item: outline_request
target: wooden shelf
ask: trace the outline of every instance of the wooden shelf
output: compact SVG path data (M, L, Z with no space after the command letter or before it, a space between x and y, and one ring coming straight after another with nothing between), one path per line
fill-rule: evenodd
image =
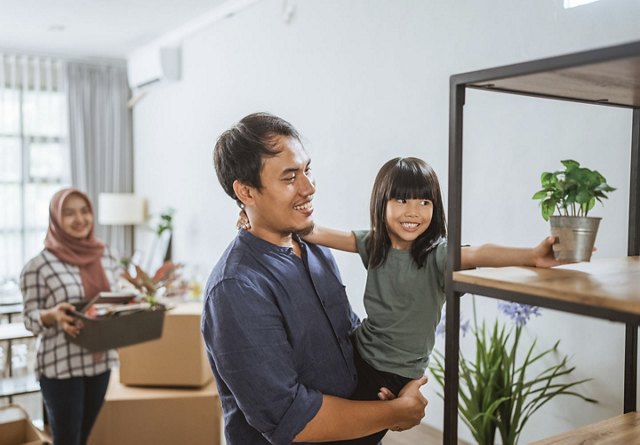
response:
M618 107L630 108L631 134L630 180L627 249L631 255L640 255L640 76L640 41L625 44L499 67L453 75L450 80L449 159L449 195L448 236L449 246L461 245L464 112L467 90L471 89ZM561 266L551 269L540 269L524 267L490 268L453 272L453 286L447 286L448 320L458 320L460 307L458 298L461 293L471 293L546 307L561 311L616 321L625 324L624 395L623 409L628 414L543 441L537 444L582 444L591 443L640 444L640 418L636 412L638 347L638 328L640 324L640 256L631 256ZM453 323L447 325L445 368L447 373L444 393L444 443L454 443L457 438L458 418L458 369L459 331ZM459 252L449 249L448 264L458 264Z
M531 445L577 445L590 444L607 445L636 444L640 442L640 413L636 412L632 412L593 424L549 438L535 442Z
M8 397L39 392L40 388L38 381L37 381L34 373L17 377L4 378L0 380L0 397Z
M463 283L537 296L550 300L559 300L588 306L613 310L630 314L640 315L640 257L617 258L594 260L589 263L580 263L560 266L550 269L522 267L488 268L455 272L453 276L454 282Z
M0 341L6 341L11 340L24 339L33 337L33 334L25 328L23 323L19 322L14 323L2 324L0 326Z
M640 107L640 79L637 74L640 70L640 41L629 44L561 56L456 75L452 77L455 83L462 84L469 88L480 89L526 95L626 107Z

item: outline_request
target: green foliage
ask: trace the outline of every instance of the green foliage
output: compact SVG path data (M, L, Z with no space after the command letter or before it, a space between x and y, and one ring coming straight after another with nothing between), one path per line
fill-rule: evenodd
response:
M606 179L597 171L583 167L575 160L563 160L564 170L552 172L543 172L541 176L542 189L534 194L532 199L541 201L540 205L543 218L548 221L557 209L558 215L569 216L586 216L595 205L596 200L601 203L603 199L607 199L606 193L617 190L607 184Z
M173 230L173 216L175 212L174 208L169 208L164 212L159 215L160 219L155 230L157 235L161 235L164 231L169 230Z
M136 275L134 276L126 269L122 272L122 277L136 288L143 296L143 300L149 303L154 308L158 303L157 296L158 292L162 289L168 290L180 277L179 269L182 269L182 264L177 264L167 260L161 267L156 270L155 274L151 276L144 271L139 265L134 265ZM126 263L131 264L130 259Z
M529 347L524 360L517 358L517 351L521 344L522 326L508 329L497 320L489 333L483 322L480 328L476 325L473 329L476 345L475 360L466 359L461 353L459 359L459 412L462 419L472 432L474 438L479 445L493 445L498 431L504 445L516 445L524 425L537 410L553 398L560 395L576 396L590 403L598 403L574 391L574 387L591 379L585 379L567 383L561 382L561 378L571 373L575 368L567 368L568 357L564 356L559 362L530 377L531 366L544 358L557 353L558 342L551 348L539 353L535 352L536 346L535 340ZM444 356L434 349L431 371L440 387L444 389Z

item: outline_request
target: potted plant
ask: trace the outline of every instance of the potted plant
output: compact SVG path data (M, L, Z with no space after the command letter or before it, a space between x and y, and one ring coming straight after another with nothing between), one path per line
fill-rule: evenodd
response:
M616 189L607 184L605 177L597 171L582 167L576 160L563 160L564 170L552 172L543 172L541 176L542 189L534 194L532 199L540 201L542 216L546 221L550 221L551 233L555 238L556 242L553 247L555 258L560 261L574 262L589 261L592 253L598 228L601 218L587 216L597 201L601 203L603 199L607 199L607 193Z
M550 348L540 351L535 338L529 345L525 345L523 329L531 317L541 315L538 307L511 302L498 302L498 309L512 320L515 326L508 327L496 318L492 327L488 327L484 321L477 323L474 297L473 310L473 326L468 320L460 325L463 335L470 330L475 340L475 354L468 358L460 351L459 360L459 414L479 445L493 445L498 435L503 445L516 445L527 422L542 406L558 396L573 396L590 403L598 402L578 392L578 387L591 379L568 380L575 368L569 364L569 357L558 352L559 340ZM440 388L444 389L445 372L443 354L434 349L430 369ZM436 332L444 334L444 315ZM444 398L443 393L439 391L438 396Z
M158 296L162 292L164 296L168 296L172 294L173 287L178 283L178 294L182 293L185 289L179 282L180 275L179 270L183 264L175 264L170 261L166 261L152 276L148 274L138 265L134 265L136 273L133 277L126 268L123 272L123 278L133 285L137 290L141 292L143 300L150 304L151 308L154 309L159 305Z

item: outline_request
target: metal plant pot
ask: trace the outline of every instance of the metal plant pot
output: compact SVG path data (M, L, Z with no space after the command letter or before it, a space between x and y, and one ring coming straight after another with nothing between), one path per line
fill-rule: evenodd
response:
M556 239L553 249L555 258L560 261L577 262L589 262L591 257L599 225L601 218L597 217L550 216L551 233Z

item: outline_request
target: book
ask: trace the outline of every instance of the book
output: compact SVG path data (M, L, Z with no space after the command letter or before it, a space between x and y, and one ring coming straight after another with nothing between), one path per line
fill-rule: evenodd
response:
M94 303L120 304L128 303L136 297L140 293L135 289L124 289L124 290L113 292L99 292L97 296L98 298Z
M117 305L120 304L125 305L130 302L138 295L138 291L135 289L124 289L124 290L113 292L100 292L90 299L82 302L72 304L76 307L76 312L84 314L95 304Z

